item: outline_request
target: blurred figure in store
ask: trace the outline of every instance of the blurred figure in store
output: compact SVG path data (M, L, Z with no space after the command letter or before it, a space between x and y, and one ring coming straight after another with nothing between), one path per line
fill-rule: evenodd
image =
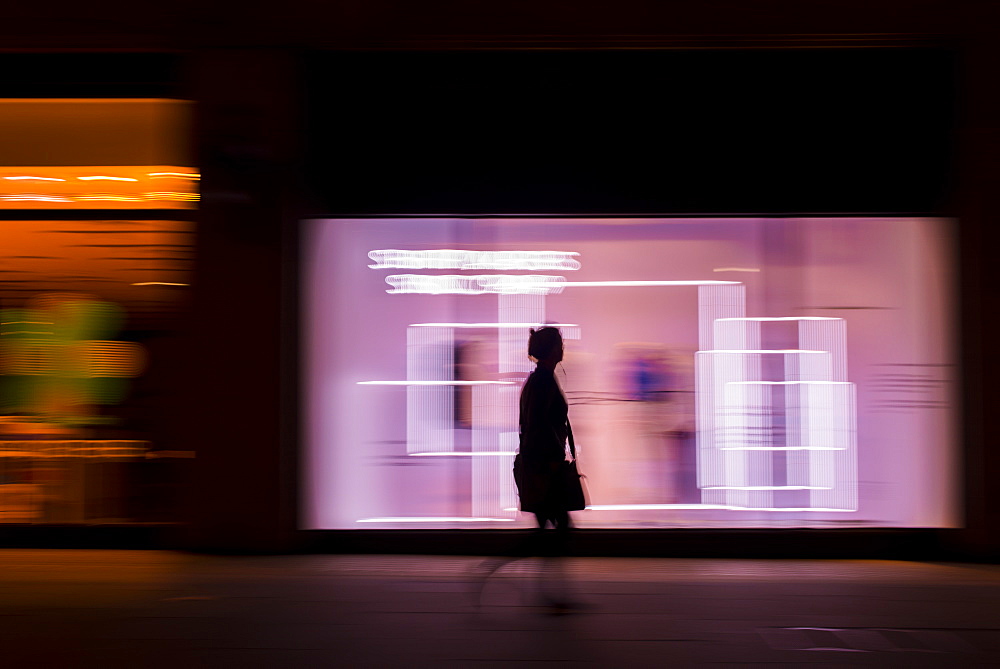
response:
M683 441L680 437L693 428L692 381L693 371L691 367L692 353L657 343L623 343L616 346L616 364L622 401L614 422L614 440L598 440L614 448L608 455L611 472L606 472L612 496L619 504L674 504L680 500L682 484L679 480Z

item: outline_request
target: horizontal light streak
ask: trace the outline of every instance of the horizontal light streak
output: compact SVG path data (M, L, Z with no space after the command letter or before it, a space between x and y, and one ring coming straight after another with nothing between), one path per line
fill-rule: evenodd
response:
M514 522L513 518L462 517L461 517L379 517L375 518L358 519L356 523L383 523L416 522Z
M64 165L60 166L6 166L0 175L0 204L2 208L55 209L133 208L138 209L162 208L167 209L188 209L197 206L197 173L182 167L151 165L143 166Z
M730 317L715 319L718 321L745 321L765 322L780 321L839 321L844 319L833 317Z
M195 201L200 200L200 195L196 193L188 193L173 191L168 191L164 192L154 192L144 193L144 197L149 199L160 200Z
M94 195L85 195L77 196L75 199L79 201L140 201L144 198L138 196L130 195L92 194Z
M756 511L779 512L834 512L853 513L857 511L856 509L833 508L811 507L744 507L730 506L727 510L736 511Z
M712 272L739 272L758 273L762 270L758 268L727 267L722 267L720 268L713 268Z
M559 323L499 323L486 322L482 323L413 323L407 327L438 327L461 328L480 328L484 329L491 328L516 328L561 327L579 327L579 324Z
M530 275L427 275L406 274L389 276L384 279L393 289L385 291L391 294L482 294L487 293L510 294L539 294L560 293L564 287L650 287L739 285L741 282L706 280L650 281L628 280L590 281L567 281L562 276Z
M200 179L201 174L197 173L167 172L151 172L146 174L153 178L188 178L194 180Z
M807 349L749 349L745 350L741 349L714 349L706 351L699 351L699 353L716 353L739 354L794 354L817 353L827 353L827 351Z
M725 451L843 451L848 449L845 447L798 447L776 446L754 446L732 447L721 446L718 450Z
M796 512L857 512L853 509L823 508L795 507L770 507L762 508L725 505L701 504L623 504L621 505L594 505L586 507L587 510L603 511L646 510L710 510L745 511Z
M356 382L357 385L376 385L399 386L466 386L489 385L515 385L515 382L505 381L472 381L450 380L415 380L411 381L403 380L389 380L385 381L366 381Z
M566 282L563 276L533 275L435 275L403 274L386 276L385 281L392 288L386 293L395 294L466 294L470 295L489 294L545 294L561 292L561 287Z
M758 381L728 381L726 385L853 385L853 382L829 381Z
M152 442L135 440L62 440L34 439L22 440L14 439L0 442L0 457L27 457L43 459L96 458L119 459L125 457L148 457ZM7 426L25 424L20 422L9 422Z
M169 286L189 286L190 284L186 283L164 282L153 281L149 282L138 282L130 284L136 286L160 285Z
M458 456L491 456L495 457L504 456L511 456L516 455L516 451L428 451L424 452L415 452L407 454L410 456L433 457Z
M72 199L68 198L53 196L33 194L18 194L16 195L5 195L1 198L6 201L27 201L50 202L72 202Z
M586 507L587 510L604 511L635 510L725 510L730 508L724 505L700 504L622 504L618 505L591 505Z
M703 489L720 490L745 490L749 491L766 490L828 490L833 488L825 486L704 486Z
M698 280L656 281L626 280L611 280L607 281L567 281L559 283L560 287L645 287L668 286L708 286L731 285L738 284L741 282L733 281Z
M73 202L108 201L133 202L170 200L175 201L198 201L201 197L196 193L187 193L175 191L169 192L149 192L138 194L123 194L101 193L66 195L67 196L29 193L10 194L1 196L4 201Z
M487 269L514 270L578 270L582 264L573 257L581 255L577 252L565 251L530 251L522 250L504 251L444 249L422 250L381 249L369 251L368 257L376 263L367 266L374 269L398 268L409 269L460 269L464 270Z

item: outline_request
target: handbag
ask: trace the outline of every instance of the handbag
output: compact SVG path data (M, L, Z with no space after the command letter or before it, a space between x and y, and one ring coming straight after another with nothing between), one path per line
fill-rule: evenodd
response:
M519 497L523 495L523 461L521 454L518 451L513 461L513 476Z
M582 479L586 477L578 471L577 460L575 445L571 424L567 418L568 438L572 461L563 461L562 466L563 487L567 511L582 510L586 508L587 502L585 493L583 488Z
M580 473L577 465L575 444L571 425L567 418L568 441L573 461L563 461L557 474L557 485L561 490L565 510L570 511L586 509L587 501L582 481L586 476ZM524 469L524 462L519 451L513 461L512 473L519 496L523 499L525 490Z

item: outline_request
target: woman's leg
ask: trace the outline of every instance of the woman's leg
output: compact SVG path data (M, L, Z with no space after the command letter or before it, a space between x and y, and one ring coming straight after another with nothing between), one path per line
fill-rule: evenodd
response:
M553 554L560 556L564 556L568 554L568 548L569 532L572 526L569 514L566 510L560 509L554 513L551 519L551 523L554 529L553 535Z
M473 606L477 608L482 605L483 591L490 576L491 576L503 567L515 561L531 557L545 555L545 541L546 537L545 526L549 521L546 513L534 512L537 526L511 546L507 555L488 558L484 560L474 569L473 576L474 583ZM540 584L536 584L536 588L540 588Z
M564 613L575 607L565 572L565 557L568 553L569 531L572 526L568 512L560 509L552 513L548 520L553 529L545 532L546 536L546 551L543 560L543 580L545 584L545 590L543 595L548 605L553 608L553 613Z

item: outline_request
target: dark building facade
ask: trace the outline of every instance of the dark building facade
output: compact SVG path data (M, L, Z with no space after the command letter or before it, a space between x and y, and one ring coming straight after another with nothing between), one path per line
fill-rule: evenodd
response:
M190 263L182 281L158 274L153 281L190 285L172 306L173 320L143 329L167 334L142 340L151 359L171 361L156 369L155 390L131 433L86 434L107 441L152 442L154 455L118 476L146 482L113 524L87 513L72 525L39 517L0 526L9 543L118 542L219 551L363 550L477 552L502 546L504 532L489 530L308 529L303 378L302 221L316 218L545 216L606 217L925 217L952 221L957 389L955 396L956 527L797 529L588 530L579 537L579 551L616 553L996 558L1000 509L988 482L1000 472L994 450L992 313L989 262L995 248L993 180L998 170L1000 99L992 83L997 69L996 10L983 3L851 3L809 8L781 1L751 8L727 3L495 3L475 8L455 2L292 3L282 7L172 5L156 17L130 15L124 8L39 10L24 6L4 30L7 99L191 100L189 121L170 121L171 142L190 142L189 149L97 160L88 165L136 165L180 167L199 173L197 208L178 200L134 208L64 207L59 213L9 206L6 221L164 221L192 228L163 227L159 234L185 234Z

